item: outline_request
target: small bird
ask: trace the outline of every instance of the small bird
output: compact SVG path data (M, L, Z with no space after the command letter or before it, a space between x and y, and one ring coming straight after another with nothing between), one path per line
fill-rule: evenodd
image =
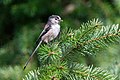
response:
M48 43L54 39L59 35L60 31L60 22L63 21L60 16L56 15L53 15L49 17L48 20L47 24L45 25L44 29L39 36L36 42L36 46L33 51L27 62L26 62L23 70L25 70L25 69L32 57L35 53L38 48L42 42Z

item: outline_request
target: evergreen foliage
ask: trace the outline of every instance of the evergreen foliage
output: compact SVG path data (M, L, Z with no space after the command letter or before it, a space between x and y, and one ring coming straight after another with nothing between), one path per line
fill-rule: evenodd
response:
M4 67L0 69L0 80L9 80L7 79L12 80L21 80L24 75L22 74L23 72L21 70L22 68L18 66L13 67L9 66L10 67Z
M94 19L90 21L89 21L86 23L81 25L79 30L74 30L66 28L61 34L62 34L60 38L57 40L53 42L48 45L43 45L39 48L39 52L38 52L40 67L37 69L29 72L24 79L27 80L33 80L31 79L39 80L115 80L116 78L116 76L111 74L107 71L100 68L94 67L94 65L89 66L89 67L82 65L80 59L82 55L86 56L87 54L92 56L99 52L100 50L109 46L110 44L115 43L119 43L120 36L120 32L119 25L104 26L101 21L99 21L98 19Z

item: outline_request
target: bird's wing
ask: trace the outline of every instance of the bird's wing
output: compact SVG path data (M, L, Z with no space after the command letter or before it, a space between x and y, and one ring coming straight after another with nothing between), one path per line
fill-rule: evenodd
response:
M36 45L37 44L41 41L41 37L47 33L51 28L51 26L47 24L46 24L43 31L41 33L36 41Z
M34 48L32 53L28 60L25 64L24 69L25 69L32 57L35 53L38 48L42 42L41 37L47 33L50 29L52 27L49 25L45 25L45 27L41 34L39 36L36 42L36 44L35 48Z

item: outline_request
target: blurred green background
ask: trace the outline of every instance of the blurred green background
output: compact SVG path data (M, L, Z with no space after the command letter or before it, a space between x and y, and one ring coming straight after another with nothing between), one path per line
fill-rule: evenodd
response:
M79 28L82 23L92 19L94 18L98 18L103 21L105 25L120 24L120 0L0 0L0 80L21 80L24 75L30 70L36 68L37 64L37 58L34 58L34 60L32 60L24 73L22 69L32 50L34 44L36 40L43 28L47 20L50 15L55 14L60 15L64 21L61 25L63 30L66 26L75 29ZM120 48L119 50L120 45L112 45L112 46L103 51L95 57L90 57L91 63L93 62L96 66L100 66L107 69L116 74L120 73L120 58L119 60L120 52Z

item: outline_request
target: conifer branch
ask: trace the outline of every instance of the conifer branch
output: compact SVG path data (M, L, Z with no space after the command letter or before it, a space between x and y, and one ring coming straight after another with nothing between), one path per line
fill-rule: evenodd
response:
M80 44L83 45L96 41L104 39L111 37L113 37L120 36L119 32L120 34L120 30L115 34L109 34L96 38L94 38L90 40L86 41Z
M44 80L48 79L46 80L52 80L56 79L60 80L60 79L64 80L68 79L66 80L75 80L73 79L78 80L82 80L80 79L85 80L92 80L90 79L95 80L115 80L116 77L115 76L110 74L108 71L104 70L103 70L100 68L93 68L93 66L89 67L87 67L81 64L82 65L77 64L73 64L75 65L71 65L70 67L63 66L65 67L62 66L58 66L60 67L53 65L49 66L45 66L41 68L39 68L36 70L31 71L27 74L23 80L31 80L33 79L38 80L42 80L40 79Z
M54 79L61 80L59 79L64 80L115 80L116 77L105 70L100 69L102 68L96 68L98 67L93 68L93 66L89 67L83 65L78 62L79 59L81 55L90 54L92 55L93 54L100 50L102 46L103 47L105 47L105 45L109 45L108 41L109 42L115 42L113 43L119 42L120 34L119 26L117 25L107 26L103 26L102 22L97 19L93 19L92 21L88 21L88 23L84 24L77 30L68 29L63 31L63 35L61 35L60 40L58 40L52 43L49 44L51 45L44 45L39 48L40 52L39 54L38 52L39 57L40 65L39 69L31 71L26 75L25 80L30 80L34 79L39 80L56 80ZM100 44L101 47L99 47Z

